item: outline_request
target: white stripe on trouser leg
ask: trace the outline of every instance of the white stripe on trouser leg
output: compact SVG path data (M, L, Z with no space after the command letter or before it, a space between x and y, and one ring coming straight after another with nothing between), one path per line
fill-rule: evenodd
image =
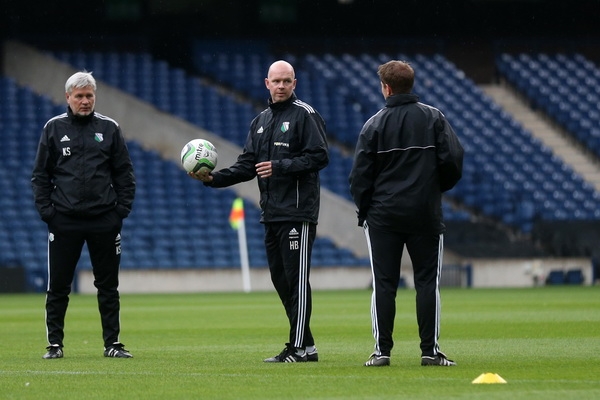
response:
M440 333L441 307L440 286L440 282L442 270L443 260L443 244L444 238L443 234L439 234L438 251L438 255L436 277L436 286L435 290L436 300L436 308L434 340L434 347L433 352L436 356L439 349L438 341Z
M372 329L372 333L375 340L375 351L377 355L381 354L379 343L379 332L377 312L376 295L376 290L375 277L373 265L373 261L371 241L369 233L369 228L366 222L363 224L363 228L365 235L368 248L369 256L371 266L372 282L371 311Z
M302 224L300 242L299 266L298 287L298 302L297 319L295 340L294 347L301 348L304 340L304 334L306 321L307 303L307 288L308 280L307 276L308 268L308 246L309 222L303 222Z
M50 266L50 232L48 232L47 251L47 280L48 278L47 285L47 292L50 290L51 273ZM49 339L48 320L47 311L46 306L45 309L45 317L46 333L46 337L49 345L53 344L49 342ZM48 299L48 294L46 293L46 304Z

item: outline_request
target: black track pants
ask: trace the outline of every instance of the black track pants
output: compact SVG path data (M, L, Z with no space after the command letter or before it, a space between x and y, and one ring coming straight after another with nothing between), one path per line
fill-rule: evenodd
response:
M310 328L310 321L312 309L312 296L309 280L312 248L316 233L316 225L305 222L291 222L287 223L271 223L265 224L265 244L270 271L271 279L285 309L290 325L289 342L293 347L302 348L314 345L314 340Z
M396 311L396 296L400 275L401 258L405 245L413 265L416 296L416 311L419 330L421 354L429 356L436 355L439 350L438 344L440 315L440 304L439 283L442 265L443 243L443 235L414 235L377 230L365 224L364 229L370 254L373 280L373 290L371 302L371 313L373 334L375 341L375 350L377 354L389 356L394 345L393 338L394 322Z
M121 240L120 236L121 222L115 215L105 216L97 220L85 221L75 221L64 216L60 216L62 224L56 225L56 220L49 227L48 256L48 284L46 300L46 323L48 343L63 346L64 332L64 322L76 267L82 251L84 243L87 243L94 275L94 284L97 289L98 306L101 318L103 340L105 347L119 341L120 325L120 299L118 289L119 281L118 277L121 254ZM103 232L93 232L97 229L102 230L110 227L113 231Z

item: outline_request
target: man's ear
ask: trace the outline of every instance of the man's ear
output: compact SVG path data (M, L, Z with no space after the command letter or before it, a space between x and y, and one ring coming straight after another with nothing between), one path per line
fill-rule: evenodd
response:
M387 84L384 83L383 86L384 84L384 89L387 96L391 96L393 93L391 87Z

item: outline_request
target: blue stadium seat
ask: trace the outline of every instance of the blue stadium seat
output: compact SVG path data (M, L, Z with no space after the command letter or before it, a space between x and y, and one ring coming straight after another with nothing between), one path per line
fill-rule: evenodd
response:
M575 285L581 285L585 281L582 270L578 268L573 268L575 269L570 269L566 272L565 277L565 283Z
M551 270L546 279L546 284L549 285L561 285L565 283L565 272L561 270Z

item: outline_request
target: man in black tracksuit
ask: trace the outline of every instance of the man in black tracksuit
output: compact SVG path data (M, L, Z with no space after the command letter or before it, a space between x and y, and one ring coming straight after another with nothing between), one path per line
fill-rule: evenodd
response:
M64 322L75 271L84 243L88 244L101 318L105 357L128 358L132 357L119 340L120 328L120 300L118 290L118 276L121 254L121 235L122 221L130 213L135 193L135 182L132 164L125 141L118 124L113 120L94 111L96 83L91 73L79 72L70 77L66 83L67 112L50 119L44 127L40 140L31 180L34 194L35 203L41 217L48 225L48 284L46 302L47 352L43 358L52 359L63 357Z
M319 215L320 191L319 171L328 165L328 148L325 133L325 123L316 110L296 97L293 91L296 85L296 81L293 67L285 61L277 61L271 65L265 83L270 92L269 106L252 121L243 152L232 166L209 174L204 171L189 175L213 187L225 187L250 180L257 176L260 193L261 221L265 226L265 245L272 281L285 309L290 325L289 341L281 353L263 361L268 362L289 362L318 361L318 355L310 328L312 305L311 287L309 281L311 254Z
M350 190L358 210L358 222L364 229L370 253L373 277L373 291L371 303L372 328L375 341L375 349L365 366L385 366L390 364L390 355L393 345L392 335L395 316L395 300L400 274L401 257L405 245L413 265L422 365L455 366L440 350L438 346L440 314L439 286L442 263L444 226L442 212L442 193L452 188L460 179L462 172L463 149L456 135L443 114L437 109L419 102L416 95L410 94L414 81L414 71L407 62L391 61L379 67L378 73L386 106L366 122L358 138L350 178Z

